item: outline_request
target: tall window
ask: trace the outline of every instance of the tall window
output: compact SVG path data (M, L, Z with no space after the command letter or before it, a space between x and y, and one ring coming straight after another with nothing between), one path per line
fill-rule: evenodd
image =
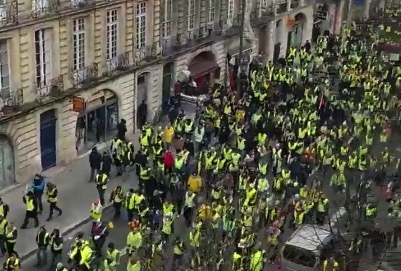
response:
M78 18L73 20L73 69L78 71L83 69L85 66L85 19L83 18Z
M106 39L107 37L106 46L106 55L107 59L113 59L117 57L118 52L118 11L116 10L108 10L106 14Z
M51 29L42 29L36 31L34 36L35 42L35 55L36 77L36 84L39 89L48 85L51 79Z
M188 0L188 6L187 23L187 31L194 30L195 26L195 0Z
M147 12L146 2L141 2L137 4L136 9L136 47L138 48L142 48L146 46L146 23L147 19L146 10Z
M0 40L0 96L1 98L6 99L10 98L10 84L9 69L8 48L7 40Z
M162 7L163 13L161 17L162 17L162 24L161 22L162 28L162 37L164 38L168 38L171 36L172 18L172 0L165 0L163 1L162 2Z
M209 0L209 4L208 17L208 22L209 24L213 24L215 20L215 0Z
M234 16L234 0L228 0L228 15L227 17L228 21L232 23Z

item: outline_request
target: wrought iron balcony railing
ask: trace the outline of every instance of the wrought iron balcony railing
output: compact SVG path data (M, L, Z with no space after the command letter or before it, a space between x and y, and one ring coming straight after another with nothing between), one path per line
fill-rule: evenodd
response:
M32 3L32 17L35 18L42 17L44 16L57 14L60 10L60 1L58 0L33 0Z
M144 62L155 60L159 55L160 57L162 52L161 47L158 43L154 43L154 44L140 48L136 48L135 50L134 59L134 63L135 65L139 65Z
M279 1L276 5L276 13L277 15L282 14L288 11L288 2L286 1Z
M8 26L10 25L17 24L18 22L18 4L17 0L16 0L9 2L5 2L1 4L0 5L0 27Z
M212 25L209 29L207 26L205 26L195 29L186 31L186 36L187 40L191 41L194 40L199 40L207 37L211 35L213 31L213 27Z
M126 53L121 54L116 57L112 59L107 59L106 61L107 75L109 76L114 74L115 73L126 70L132 65L131 57L131 53L130 52L126 52Z
M46 98L53 97L55 97L62 93L64 89L64 77L61 75L57 77L52 79L47 82L43 82L37 81L35 83L35 89L36 99L39 100Z
M70 5L71 7L76 9L85 8L89 7L94 5L96 0L68 0L70 1Z
M6 88L2 88L1 90L0 88L0 117L15 113L16 112L20 109L20 107L23 103L23 91L21 88L15 89Z
M301 7L301 1L299 0L289 0L291 1L290 4L291 9L298 9L296 8Z
M70 79L71 79L74 86L75 87L84 87L94 82L99 78L98 67L98 63L94 63L90 65L79 70L71 70L70 75Z

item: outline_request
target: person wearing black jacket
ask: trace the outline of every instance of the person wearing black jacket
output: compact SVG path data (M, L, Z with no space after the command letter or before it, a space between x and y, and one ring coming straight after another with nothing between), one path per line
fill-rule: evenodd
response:
M136 174L139 176L141 166L145 166L147 162L147 157L145 153L144 154L142 150L138 150L138 151L135 156L134 160L136 168Z
M47 262L47 256L48 256L47 252L48 244L49 246L51 240L50 235L47 231L43 225L39 230L36 237L36 242L38 246L37 257L37 262L36 266L42 266L46 264Z
M3 199L1 197L0 199L0 216L4 216L2 217L7 218L7 214L8 214L10 209L8 204L4 203Z
M121 119L121 121L117 124L118 138L123 141L125 141L125 135L127 131L126 125L126 121L125 119Z
M63 243L63 238L60 233L59 229L54 229L50 236L52 241L51 244L51 255L52 253L51 267L56 266L56 264L62 261Z
M110 175L112 164L112 159L108 152L104 150L101 165L101 171L107 175L107 176L111 176Z
M96 175L100 170L102 161L102 156L98 151L96 147L93 147L91 152L89 156L89 162L91 170L91 172L89 182L93 182Z

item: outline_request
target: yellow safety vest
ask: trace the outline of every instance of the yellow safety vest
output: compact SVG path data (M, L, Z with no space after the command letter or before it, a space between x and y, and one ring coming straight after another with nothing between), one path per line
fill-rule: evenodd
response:
M16 243L16 238L14 236L14 232L18 230L17 229L15 226L14 229L13 227L10 231L7 227L6 232L6 234L7 242L12 243Z
M57 196L55 196L57 191L57 188L53 188L51 191L47 191L47 198L49 202L53 203L57 202Z
M26 207L27 211L33 211L35 208L33 199L30 199L30 198L26 196L25 198L26 200Z

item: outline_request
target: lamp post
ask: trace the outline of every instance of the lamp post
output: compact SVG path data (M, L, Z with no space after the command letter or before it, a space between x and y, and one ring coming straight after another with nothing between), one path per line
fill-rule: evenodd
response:
M240 77L242 73L243 69L243 65L242 61L243 55L243 42L244 36L245 20L245 16L247 0L242 0L241 14L240 29L240 35L239 54L239 75L237 79L237 91L240 91L241 86L241 82Z

